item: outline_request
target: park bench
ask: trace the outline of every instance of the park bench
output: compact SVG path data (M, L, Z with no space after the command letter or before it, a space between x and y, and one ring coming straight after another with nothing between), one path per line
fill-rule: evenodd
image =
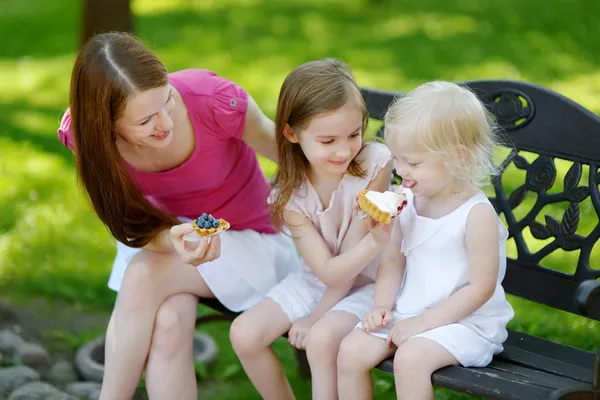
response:
M593 248L600 245L600 118L580 105L551 90L526 82L502 80L482 80L463 83L477 94L493 114L509 144L501 175L493 179L494 196L489 197L498 214L504 216L509 232L509 240L514 242L516 258L507 258L507 270L503 285L507 293L557 309L600 321L600 259L596 256L592 270L590 263ZM432 378L434 385L489 399L534 399L600 400L600 348L596 354L520 332L510 330L502 352L485 368L446 367L434 373ZM380 120L396 95L400 93L370 89L362 89L370 118ZM542 265L542 260L557 251L578 252L575 265L565 265L555 270ZM215 300L203 300L200 302L222 313L198 318L197 324L218 320L230 320L236 316ZM301 376L310 376L304 352L297 351ZM578 231L580 219L593 220L595 224L586 236ZM509 188L502 182L509 172L523 180L515 187ZM391 357L376 367L392 373L394 361ZM545 241L539 250L532 249L525 237ZM548 214L548 209L560 210L562 217L556 218ZM515 213L518 206L530 204L527 212ZM567 173L558 174L557 163L567 166Z

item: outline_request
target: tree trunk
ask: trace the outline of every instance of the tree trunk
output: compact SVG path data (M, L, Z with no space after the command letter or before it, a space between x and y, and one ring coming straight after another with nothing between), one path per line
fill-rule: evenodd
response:
M133 18L130 6L130 0L82 0L83 22L81 34L81 45L83 45L88 39L96 34L113 31L128 32L133 32Z

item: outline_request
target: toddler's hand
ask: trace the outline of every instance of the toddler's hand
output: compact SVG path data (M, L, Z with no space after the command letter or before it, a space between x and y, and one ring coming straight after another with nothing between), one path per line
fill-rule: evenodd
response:
M392 343L398 347L407 340L413 336L421 333L427 330L425 325L421 316L414 317L410 317L400 321L393 326L388 335L386 342L387 346L390 347Z
M288 341L290 344L298 349L303 350L305 349L305 341L308 333L311 328L315 322L310 316L298 320L293 323L288 333Z
M364 331L368 332L377 330L382 328L392 321L392 313L391 309L381 306L376 307L365 315L362 320L362 326Z

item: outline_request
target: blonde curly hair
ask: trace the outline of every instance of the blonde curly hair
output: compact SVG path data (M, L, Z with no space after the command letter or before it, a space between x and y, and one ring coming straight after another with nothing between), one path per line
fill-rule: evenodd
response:
M423 84L402 96L397 97L387 111L384 119L385 127L384 136L387 143L402 135L403 139L415 141L428 151L441 157L452 175L462 182L480 187L489 183L489 178L499 172L493 161L493 152L498 144L495 125L491 115L475 94L469 89L451 82L435 81ZM462 157L458 157L460 148L464 149Z

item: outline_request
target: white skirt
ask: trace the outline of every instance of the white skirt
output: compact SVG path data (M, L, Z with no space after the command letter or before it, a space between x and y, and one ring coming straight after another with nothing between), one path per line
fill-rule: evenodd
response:
M429 339L437 343L443 347L464 367L485 367L490 363L494 355L503 351L503 347L501 343L493 343L479 335L460 322L438 327L410 337L415 338L420 337ZM364 289L349 296L345 299L348 307L356 307L356 305L362 305L368 307L370 311L374 306L374 295L375 285L370 285ZM392 317L392 322L377 331L369 332L370 334L386 340L394 325L407 318L417 316L413 315L400 314L394 307ZM362 329L362 322L359 322L355 328Z
M321 300L327 288L316 276L309 271L303 271L303 272L291 274L282 282L274 287L267 295L276 302L287 316L290 322L293 323L299 319L309 316ZM370 302L366 302L354 301L358 294L368 290L371 294L370 287L375 284L371 284L365 286L351 289L348 295L327 312L338 311L343 311L355 315L359 321L366 313L372 309Z
M301 271L300 260L292 239L282 233L278 234L262 234L252 230L235 231L229 230L221 233L221 253L218 259L198 266L197 269L217 299L226 307L235 312L243 311L251 307L264 297L276 284L284 279L291 273ZM131 248L117 241L117 253L107 287L118 292L126 269L133 256L137 254L141 249Z

